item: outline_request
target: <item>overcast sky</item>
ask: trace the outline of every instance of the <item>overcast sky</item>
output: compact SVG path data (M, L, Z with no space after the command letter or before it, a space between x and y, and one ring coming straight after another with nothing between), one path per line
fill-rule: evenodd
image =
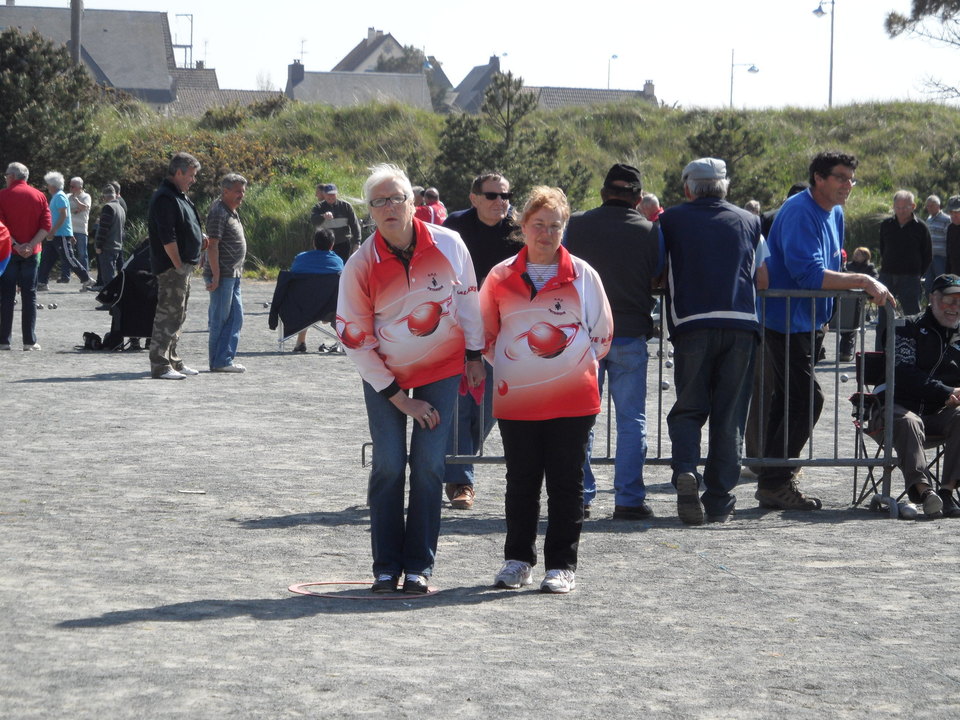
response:
M731 54L734 50L733 97L735 107L826 107L828 95L831 16L815 17L818 0L693 0L651 3L588 3L566 0L549 2L492 2L453 0L419 4L394 0L367 0L355 4L281 0L86 0L85 8L166 11L177 43L190 42L190 21L178 14L193 14L193 57L216 69L222 89L255 89L267 79L279 90L285 86L288 63L301 58L308 71L328 71L365 37L370 26L391 34L403 45L414 45L437 57L455 86L474 65L486 64L491 55L500 55L503 68L523 77L528 85L605 88L613 88L642 89L645 80L653 80L658 98L683 107L720 107L730 104ZM882 24L888 10L909 12L910 0L836 0L833 105L875 100L925 100L924 81L931 76L959 82L949 74L960 64L960 50L937 48L914 38L888 39ZM69 0L17 0L17 5L69 7ZM747 73L750 62L761 72Z

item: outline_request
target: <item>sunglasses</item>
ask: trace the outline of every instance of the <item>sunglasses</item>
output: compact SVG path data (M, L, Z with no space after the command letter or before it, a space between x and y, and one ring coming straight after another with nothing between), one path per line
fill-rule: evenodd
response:
M511 200L514 194L511 192L484 192L479 193L488 200L495 200L499 198L506 200Z

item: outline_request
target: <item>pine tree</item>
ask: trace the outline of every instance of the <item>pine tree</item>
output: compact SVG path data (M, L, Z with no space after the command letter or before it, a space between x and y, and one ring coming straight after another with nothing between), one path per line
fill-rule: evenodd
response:
M74 65L65 46L56 46L35 31L25 35L13 27L0 33L0 145L4 153L0 163L21 162L31 168L33 178L41 178L46 171L57 169L68 175L81 172L91 160L101 138L93 123L97 95L94 84L83 67Z

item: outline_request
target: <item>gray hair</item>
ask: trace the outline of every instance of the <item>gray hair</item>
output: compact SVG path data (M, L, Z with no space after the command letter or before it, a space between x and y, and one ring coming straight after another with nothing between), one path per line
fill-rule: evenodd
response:
M369 168L371 174L364 183L363 188L363 195L365 202L370 202L373 188L384 182L392 180L396 181L407 196L408 200L412 199L413 193L410 181L405 173L401 168L394 164L388 163L382 163Z
M234 185L239 184L246 186L248 183L247 179L238 173L229 173L221 179L220 184L221 189L231 189Z
M726 197L729 186L729 179L696 180L688 179L685 183L685 187L694 198L712 197L722 199Z
M16 179L26 181L29 177L29 170L24 164L17 162L10 162L5 173L13 175Z
M167 173L171 176L175 175L178 170L185 173L192 168L199 170L201 166L198 160L191 154L184 152L178 152L171 157Z
M101 193L102 197L110 199L114 199L117 197L116 192L113 186L108 184L102 189Z
M82 178L78 176L79 177L74 177L70 179L70 185L77 185L81 188L83 188L84 184L84 182Z
M899 200L906 200L915 205L915 198L914 194L910 191L906 190L899 190L894 194L893 198L894 204Z
M938 206L942 206L941 200L939 196L935 195L931 195L926 199L925 204L934 203Z
M51 171L44 176L44 181L46 185L55 187L57 191L63 190L64 184L64 177L61 172Z

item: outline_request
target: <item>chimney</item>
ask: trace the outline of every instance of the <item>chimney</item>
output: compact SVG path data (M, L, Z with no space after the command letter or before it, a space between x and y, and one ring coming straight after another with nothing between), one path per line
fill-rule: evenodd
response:
M292 64L288 65L288 82L287 84L288 88L292 88L300 83L304 80L304 67L297 59Z
M655 96L655 91L654 84L652 80L646 80L644 84L643 93L648 96L653 97Z
M204 69L205 65L204 61L202 60L197 60L195 64L195 69L200 70Z
M376 37L376 30L372 27L368 27L367 45L371 44L375 41Z

